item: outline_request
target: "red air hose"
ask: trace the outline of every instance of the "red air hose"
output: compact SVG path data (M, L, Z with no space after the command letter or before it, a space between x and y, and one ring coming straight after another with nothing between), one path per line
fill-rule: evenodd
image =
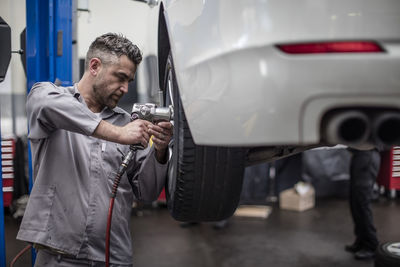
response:
M107 220L106 239L105 247L106 245L105 253L105 257L106 265L107 267L109 266L110 252L110 240L111 224L112 216L114 201L115 198L111 197L113 198L110 198L109 208Z
M125 171L129 163L133 158L135 153L137 149L142 149L144 148L140 145L131 145L129 151L125 157L124 157L123 161L120 166L114 179L111 195L109 204L109 208L107 220L106 236L105 245L105 263L106 267L109 267L110 259L110 243L111 229L112 215L114 203L114 201L116 197L117 191L121 178Z
M33 246L31 245L29 245L27 246L16 255L10 264L10 267L13 267L15 262L27 251Z

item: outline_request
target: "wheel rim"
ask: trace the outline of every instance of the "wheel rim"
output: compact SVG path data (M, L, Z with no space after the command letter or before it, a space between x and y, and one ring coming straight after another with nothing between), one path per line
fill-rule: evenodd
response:
M171 104L174 108L173 90L172 72L172 69L169 65L167 75L167 92L168 90L167 97L169 94L169 99L166 99L170 101L170 106Z
M393 243L388 246L387 248L388 252L397 256L400 256L400 242L396 242L398 243Z
M174 104L174 97L175 91L174 93L175 87L174 89L173 74L172 64L169 58L167 62L166 84L166 88L165 106L172 105L174 112L174 120L171 122L174 127L174 134L169 146L170 163L168 167L167 193L167 200L173 200L173 193L175 189L176 172L177 168L176 149L175 143L178 138L175 138L177 131L175 124L176 109Z

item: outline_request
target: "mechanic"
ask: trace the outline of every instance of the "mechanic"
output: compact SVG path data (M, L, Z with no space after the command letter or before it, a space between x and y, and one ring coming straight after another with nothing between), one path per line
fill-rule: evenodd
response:
M122 154L129 152L129 144L142 144L146 149L138 151L121 180L115 202L111 232L111 266L132 266L132 248L129 222L134 198L145 201L156 200L165 183L168 158L168 145L172 136L172 124L168 122L161 122L154 124L144 120L136 120L130 123L130 115L117 106L118 101L128 90L128 83L134 79L136 70L143 57L139 48L121 34L108 33L99 37L91 44L86 56L85 73L78 83L70 87L61 87L48 82L38 83L33 86L27 98L27 111L29 123L29 137L32 149L33 169L35 181L17 238L34 244L37 254L35 266L104 266L105 256L105 240L109 199L115 173L122 161ZM148 146L149 138L153 135L153 146Z
M345 250L354 253L354 258L361 260L373 258L378 245L378 241L376 233L376 229L373 222L373 216L371 208L371 204L373 192L373 187L379 171L380 165L380 154L377 149L367 150L348 149L352 154L352 156L350 167L350 192L349 199L350 209L354 225L354 231L356 238L355 242L353 244L345 246Z

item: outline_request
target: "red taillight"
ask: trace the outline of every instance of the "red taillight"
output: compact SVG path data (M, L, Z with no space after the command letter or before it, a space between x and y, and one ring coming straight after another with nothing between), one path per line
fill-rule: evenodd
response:
M310 43L282 44L276 46L284 52L290 54L299 54L322 53L368 53L385 52L379 45L374 42L368 41L342 41L340 42L332 42Z

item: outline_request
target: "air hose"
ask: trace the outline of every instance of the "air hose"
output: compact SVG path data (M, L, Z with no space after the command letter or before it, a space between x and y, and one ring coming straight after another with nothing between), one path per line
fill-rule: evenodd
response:
M27 246L18 253L14 258L10 264L10 267L13 267L16 261L27 251L31 248L32 248L32 245L29 245Z
M141 150L145 148L139 144L130 145L130 150L124 158L114 179L110 200L109 207L107 222L106 234L105 253L105 257L106 267L109 267L110 253L110 240L111 226L113 207L118 188L121 178L130 162L133 158L137 150ZM173 120L173 106L163 107L158 107L154 104L150 103L143 104L135 103L133 106L131 116L131 121L138 119L146 120L154 123L160 121L169 121Z
M105 246L105 259L106 267L109 267L110 253L110 244L111 226L114 201L116 197L118 187L122 176L125 172L130 162L133 158L137 150L141 150L145 148L144 147L140 145L130 145L130 149L128 153L124 157L123 161L120 166L114 179L110 198L108 214L107 221L106 235Z

